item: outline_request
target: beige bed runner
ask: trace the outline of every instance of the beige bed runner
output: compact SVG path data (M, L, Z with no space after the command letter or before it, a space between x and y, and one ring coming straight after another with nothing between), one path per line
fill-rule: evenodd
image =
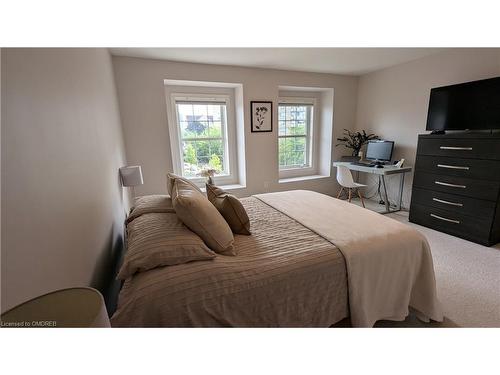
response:
M254 195L259 199L317 233L338 247L345 257L348 275L349 302L352 325L356 327L372 327L377 320L404 320L408 313L409 306L416 310L421 318L429 318L441 322L443 318L441 307L436 295L436 288L432 257L429 246L424 236L409 226L379 214L340 200L311 191L297 190L291 191Z

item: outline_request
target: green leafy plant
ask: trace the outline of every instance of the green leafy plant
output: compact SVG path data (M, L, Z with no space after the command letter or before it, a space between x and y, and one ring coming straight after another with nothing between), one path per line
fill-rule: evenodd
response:
M214 154L213 153L209 161L208 165L218 173L220 173L222 170L222 164L220 159L218 155Z
M352 132L348 129L344 129L344 137L336 139L341 143L336 144L336 146L344 145L347 148L352 149L352 156L358 156L359 152L363 146L371 140L379 139L378 135L372 134L367 134L365 130L362 130L362 132Z
M196 152L195 149L192 144L188 144L185 151L185 155L184 159L186 163L193 164L197 164Z

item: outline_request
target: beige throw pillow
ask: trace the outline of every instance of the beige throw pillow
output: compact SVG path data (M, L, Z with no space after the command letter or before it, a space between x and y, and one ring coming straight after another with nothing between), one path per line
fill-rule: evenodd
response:
M117 279L124 280L138 272L146 271L157 267L181 264L198 260L211 260L217 255L205 245L201 238L191 231L180 221L175 213L146 213L127 224L127 251Z
M245 209L240 201L233 195L228 193L220 188L210 184L206 184L207 198L216 208L221 214L229 225L233 233L239 234L250 235L250 221Z
M217 253L228 255L235 255L234 246L233 247L234 236L228 224L217 210L203 194L181 179L176 179L173 184L172 195L173 205L177 215L186 226L201 237L207 246Z
M172 191L175 180L179 179L190 185L192 187L199 192L202 193L201 189L188 179L185 178L181 176L177 175L173 173L168 173L167 176L167 190L169 195L172 196Z

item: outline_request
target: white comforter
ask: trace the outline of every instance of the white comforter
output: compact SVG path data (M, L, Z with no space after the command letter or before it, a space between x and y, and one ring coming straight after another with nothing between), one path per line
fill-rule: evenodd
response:
M338 247L345 257L348 276L349 304L352 325L356 327L372 327L377 320L404 320L409 312L409 306L416 310L421 319L429 318L436 321L442 321L443 315L436 293L436 288L432 257L429 246L424 236L409 226L379 214L331 197L310 191L297 190L291 191L256 195L256 197L317 233Z

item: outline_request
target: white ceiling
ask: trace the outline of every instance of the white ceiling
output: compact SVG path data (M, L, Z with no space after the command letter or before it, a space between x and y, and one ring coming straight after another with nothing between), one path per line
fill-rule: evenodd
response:
M111 54L116 55L167 60L174 61L241 66L312 72L319 72L352 75L360 75L420 58L444 50L441 48L110 48Z

